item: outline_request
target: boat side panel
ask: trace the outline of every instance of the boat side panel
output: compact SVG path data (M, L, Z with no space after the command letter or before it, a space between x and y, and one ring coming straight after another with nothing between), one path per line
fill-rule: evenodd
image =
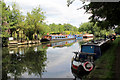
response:
M72 36L66 36L60 35L62 36L52 36L52 39L50 40L59 40L70 39L74 39L76 37Z
M92 45L84 45L86 46L81 46L81 52L94 53L94 46Z

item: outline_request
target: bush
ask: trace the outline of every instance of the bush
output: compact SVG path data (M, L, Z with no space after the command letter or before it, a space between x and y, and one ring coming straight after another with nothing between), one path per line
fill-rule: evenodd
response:
M8 37L2 37L2 46L8 46Z

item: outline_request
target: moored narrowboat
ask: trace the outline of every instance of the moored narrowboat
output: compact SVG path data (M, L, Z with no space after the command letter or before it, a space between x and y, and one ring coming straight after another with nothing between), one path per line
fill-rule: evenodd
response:
M95 36L93 34L89 34L87 33L83 35L83 38L93 38Z
M81 34L77 34L76 36L75 34L75 39L80 40L78 39L83 39L83 35Z
M76 74L82 75L80 74L84 73L87 74L93 70L95 66L94 63L95 60L99 58L102 54L103 51L108 47L110 39L106 39L108 40L99 40L88 42L82 45L81 46L81 51L77 52L73 52L75 53L75 55L72 59L71 66L72 72L78 72Z
M70 34L68 35L64 35L59 33L55 34L56 33L48 35L42 37L41 42L50 41L57 41L66 40L75 39L75 36Z

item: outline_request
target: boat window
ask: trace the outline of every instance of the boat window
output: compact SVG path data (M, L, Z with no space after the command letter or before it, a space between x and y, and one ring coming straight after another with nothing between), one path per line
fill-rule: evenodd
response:
M88 45L90 46L82 46L81 51L81 52L94 53L94 46Z
M95 57L97 58L101 56L101 52L100 47L96 46L95 49L96 56Z

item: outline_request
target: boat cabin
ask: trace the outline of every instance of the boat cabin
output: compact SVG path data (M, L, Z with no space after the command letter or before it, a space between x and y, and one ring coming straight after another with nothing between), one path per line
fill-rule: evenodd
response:
M110 40L108 39L106 40L99 40L88 42L82 45L81 46L81 51L79 52L73 52L76 54L72 59L71 65L71 69L76 71L80 73L86 72L84 73L89 72L93 70L95 65L94 66L94 61L99 58L102 54L102 52L106 49L108 49L106 48L110 45L108 44Z
M95 54L95 58L97 58L101 56L103 51L106 49L107 49L107 45L109 41L109 39L107 40L98 40L89 42L82 45L81 46L81 52L84 53L88 53L88 55L95 53L93 54Z

